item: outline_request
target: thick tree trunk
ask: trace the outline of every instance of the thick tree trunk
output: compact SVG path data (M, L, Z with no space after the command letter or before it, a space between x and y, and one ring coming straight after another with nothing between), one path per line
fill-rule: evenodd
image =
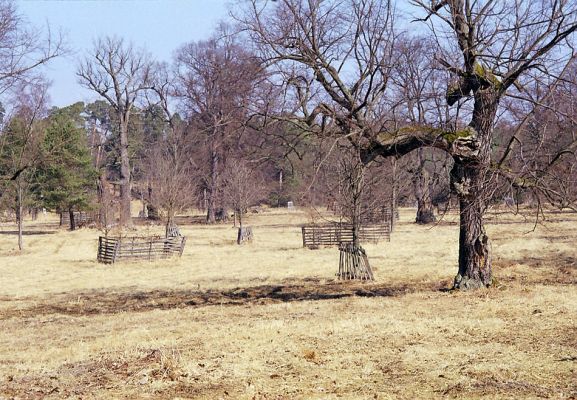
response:
M219 157L217 152L213 148L210 155L210 178L207 203L207 223L216 223L216 208L217 206L216 201L218 186L218 177Z
M128 147L128 116L122 115L120 125L120 157L121 161L120 176L120 225L125 228L133 228L131 213L131 174Z
M452 188L459 198L460 214L459 249L459 269L454 281L454 289L474 289L491 286L492 280L492 267L491 244L484 228L483 217L490 193L489 182L490 153L493 133L493 126L498 104L497 97L492 93L477 92L475 96L475 105L469 135L455 140L452 151L455 163L451 171L451 184Z
M73 231L76 229L76 224L75 219L74 212L72 208L69 208L68 212L69 214L70 226L70 230Z
M430 192L430 180L429 174L425 167L425 159L423 153L423 149L417 149L418 161L418 166L414 178L414 193L417 200L417 207L416 224L427 224L435 222L436 220Z
M458 163L456 162L452 172L452 178L456 181L471 183L466 193L458 193L460 210L459 249L459 270L454 282L454 287L460 289L475 289L490 286L492 279L492 268L491 245L484 228L483 218L485 207L483 174L478 166Z

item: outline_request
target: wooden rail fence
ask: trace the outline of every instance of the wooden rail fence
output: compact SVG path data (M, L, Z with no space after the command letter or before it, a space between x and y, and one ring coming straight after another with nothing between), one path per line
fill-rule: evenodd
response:
M337 246L343 243L352 243L353 239L353 229L352 224L336 223L331 224L313 224L302 226L302 233L303 247L314 248L321 246ZM382 224L365 224L360 229L359 236L360 242L368 242L377 243L382 240L390 241L391 224L387 223Z
M160 236L148 237L127 237L123 238L117 237L106 237L100 236L99 241L97 260L102 263L112 263L122 260L153 260L171 257L175 255L181 256L186 242L186 237L182 236L178 236L162 238Z

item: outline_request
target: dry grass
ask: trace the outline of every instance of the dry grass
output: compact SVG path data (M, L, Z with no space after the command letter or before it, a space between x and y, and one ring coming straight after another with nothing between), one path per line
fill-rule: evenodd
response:
M511 215L491 214L489 229L493 242L497 285L492 289L469 293L446 292L456 271L458 228L454 214L432 228L412 225L413 210L402 210L401 221L390 242L366 246L377 279L373 284L343 283L334 280L339 255L335 249L306 250L301 247L299 224L306 221L305 213L270 212L249 217L257 238L254 244L239 247L234 243L235 231L229 226L183 226L182 231L189 239L182 259L145 263L124 263L108 266L95 263L97 231L84 229L77 232L58 231L50 218L29 227L38 234L25 236L27 251L17 256L15 235L5 234L14 227L4 226L0 232L1 279L0 294L0 398L229 398L233 399L334 398L577 398L577 248L577 214L552 214L547 223L531 233L532 221ZM140 228L139 234L162 232L162 227Z

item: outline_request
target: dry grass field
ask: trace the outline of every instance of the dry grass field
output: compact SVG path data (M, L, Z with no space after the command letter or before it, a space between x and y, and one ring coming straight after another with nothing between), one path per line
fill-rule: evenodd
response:
M339 252L332 248L309 250L302 248L299 225L307 220L304 212L270 211L248 217L254 229L255 242L240 247L235 244L236 231L229 226L186 225L180 229L189 238L182 258L148 263L121 263L103 266L95 261L98 231L87 229L71 232L58 229L53 218L28 223L24 254L17 255L14 226L1 225L0 239L0 399L122 398L285 399L561 398L577 398L577 214L554 213L532 233L533 221L508 214L490 213L488 229L493 240L495 287L470 293L448 291L456 271L458 228L455 215L448 215L434 228L413 225L414 210L402 210L400 222L390 242L365 245L377 280L373 283L335 281ZM139 227L138 234L162 233L163 227Z

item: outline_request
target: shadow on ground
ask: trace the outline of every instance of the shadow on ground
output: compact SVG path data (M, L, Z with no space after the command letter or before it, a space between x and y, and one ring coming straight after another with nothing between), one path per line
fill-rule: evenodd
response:
M276 285L264 285L220 291L216 290L201 291L187 290L172 291L168 290L159 290L130 292L126 290L122 292L104 291L77 292L59 295L33 302L33 306L15 309L4 309L0 314L0 320L16 317L21 318L52 314L74 315L74 316L146 311L157 309L161 310L191 307L202 307L216 305L228 305L265 304L287 302L330 300L351 297L385 297L398 296L425 289L413 284L399 285L350 282L306 280L299 283L291 283ZM429 290L438 290L445 284L444 282L425 288Z

